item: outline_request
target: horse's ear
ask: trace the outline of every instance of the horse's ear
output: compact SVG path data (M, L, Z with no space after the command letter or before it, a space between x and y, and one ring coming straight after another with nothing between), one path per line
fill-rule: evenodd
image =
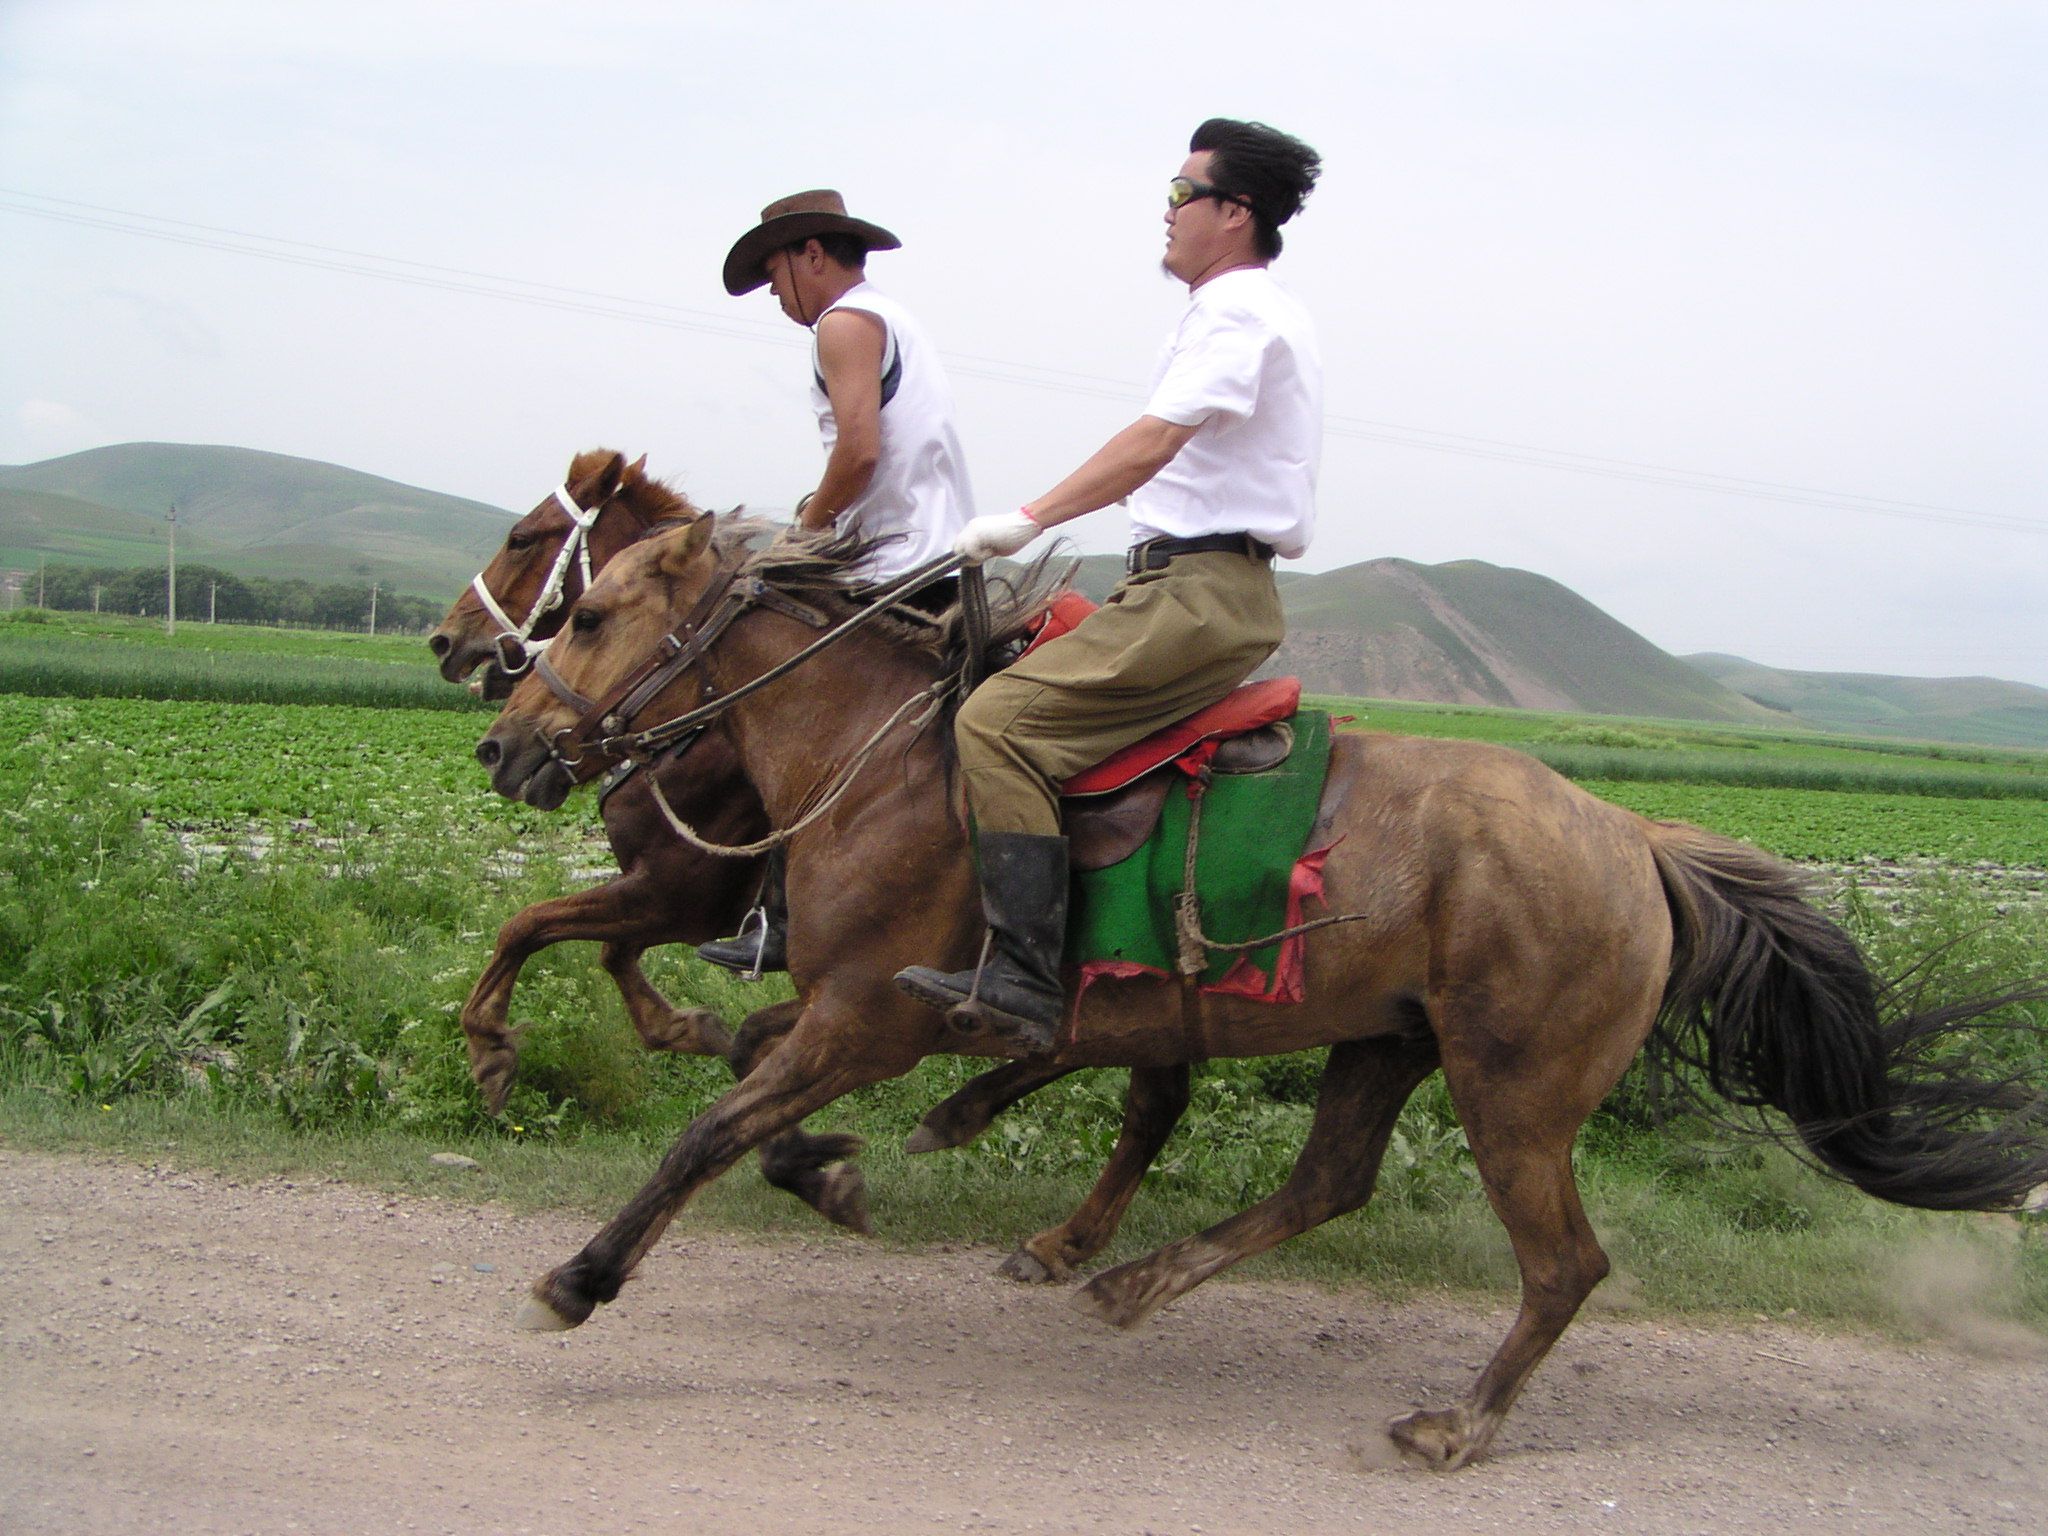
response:
M623 453L614 452L601 471L598 479L596 504L609 499L617 494L626 474L627 462Z
M627 479L644 479L647 460L647 455L643 453L640 457L631 463L624 472Z
M682 525L675 535L662 540L659 566L665 575L680 576L708 548L715 519L714 514L708 512Z

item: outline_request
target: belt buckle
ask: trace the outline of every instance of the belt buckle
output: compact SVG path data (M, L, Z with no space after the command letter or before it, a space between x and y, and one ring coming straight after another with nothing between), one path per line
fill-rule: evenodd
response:
M1126 552L1125 573L1127 577L1142 573L1148 569L1146 554L1153 541L1148 540L1130 547Z

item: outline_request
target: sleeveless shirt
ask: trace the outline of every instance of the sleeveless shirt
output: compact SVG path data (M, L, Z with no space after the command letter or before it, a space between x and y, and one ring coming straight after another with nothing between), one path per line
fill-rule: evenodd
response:
M958 532L974 514L973 496L953 419L953 396L935 349L921 325L898 303L863 281L818 316L843 308L874 315L885 329L878 461L867 489L834 518L837 530L885 540L860 567L864 579L877 584L949 551ZM823 381L813 334L811 399L828 457L837 440L837 422Z

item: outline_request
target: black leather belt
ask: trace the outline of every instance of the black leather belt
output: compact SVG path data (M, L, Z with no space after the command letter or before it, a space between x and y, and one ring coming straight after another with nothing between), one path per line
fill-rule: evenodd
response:
M1132 547L1127 551L1125 568L1127 576L1163 568L1175 557L1188 554L1225 551L1240 553L1257 560L1268 561L1274 557L1273 547L1245 533L1230 533L1187 538L1158 537Z

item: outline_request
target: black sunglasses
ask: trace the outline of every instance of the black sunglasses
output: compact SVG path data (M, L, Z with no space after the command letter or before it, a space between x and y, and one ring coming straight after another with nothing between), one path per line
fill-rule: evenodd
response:
M1170 209L1178 209L1197 199L1213 197L1220 202L1234 203L1250 208L1250 202L1245 196L1229 192L1213 184L1196 181L1186 177L1175 177L1168 183L1167 204Z

